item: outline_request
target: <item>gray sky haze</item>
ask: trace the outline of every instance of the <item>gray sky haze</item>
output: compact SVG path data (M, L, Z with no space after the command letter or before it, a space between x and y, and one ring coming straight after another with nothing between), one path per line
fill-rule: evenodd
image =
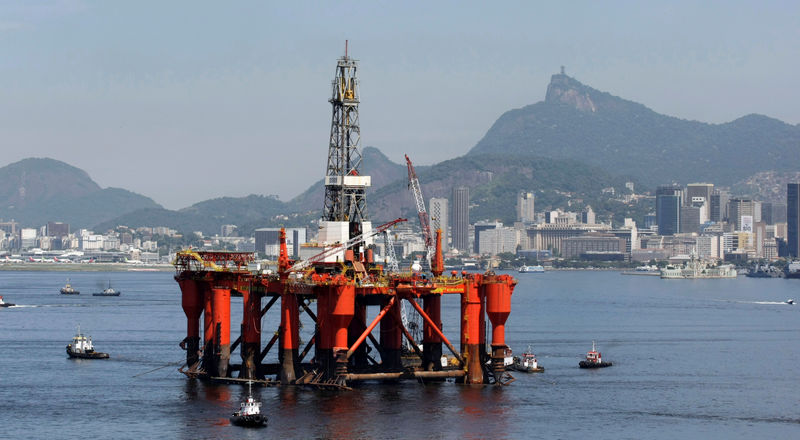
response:
M0 0L0 167L27 157L52 157L85 170L102 186L120 187L144 194L172 210L221 195L275 194L288 201L324 175L330 122L330 82L347 38L352 56L359 60L362 146L375 146L399 164L407 152L416 164L430 164L464 154L474 146L503 112L543 100L550 76L565 64L567 74L592 87L643 104L662 114L720 124L751 113L761 113L794 125L800 122L800 88L796 86L800 61L800 3L791 1L739 2L530 2L265 2L141 1L131 2L60 0L22 1Z

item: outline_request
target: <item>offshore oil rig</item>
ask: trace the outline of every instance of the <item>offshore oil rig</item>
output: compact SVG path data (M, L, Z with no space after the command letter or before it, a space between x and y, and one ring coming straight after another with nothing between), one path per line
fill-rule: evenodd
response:
M388 245L385 253L392 254L390 227L406 219L398 219L373 228L367 214L365 193L371 178L358 172L361 164L357 62L348 56L346 47L344 56L338 59L332 87L332 118L325 184L324 209L313 257L297 262L288 257L285 232L281 231L277 272L261 270L251 253L182 251L175 256L176 278L182 293L182 306L187 319L187 336L180 344L186 351L186 365L180 369L189 377L220 381L262 381L266 383L345 388L351 383L368 380L403 380L440 381L449 378L468 384L507 384L514 380L506 371L505 324L510 312L511 296L517 281L508 275L480 274L453 271L444 273L440 230L433 237L413 164L407 157L410 186L414 194L426 247L425 270L400 271L394 259L386 258L386 264L376 264L373 253L375 236L383 233ZM449 339L442 331L442 295L460 295L460 332ZM262 349L262 320L279 300L280 325ZM243 296L239 338L231 342L231 295ZM313 334L304 345L300 339L300 313L306 313L315 324ZM409 312L422 322L421 342L407 327ZM277 343L277 363L263 362ZM367 323L367 307L378 307L379 313ZM241 363L234 363L231 356L238 349ZM379 325L379 337L372 335ZM443 357L443 345L450 353Z

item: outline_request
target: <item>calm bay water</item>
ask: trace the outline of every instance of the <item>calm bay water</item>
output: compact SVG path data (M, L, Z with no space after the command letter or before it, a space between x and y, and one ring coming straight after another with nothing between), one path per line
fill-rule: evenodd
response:
M518 380L508 387L470 387L447 383L424 385L412 382L390 385L368 384L344 393L288 388L254 388L271 420L267 429L251 430L230 426L227 419L247 390L234 386L215 386L189 381L176 370L185 354L177 345L185 335L185 319L180 306L180 292L170 273L0 272L0 296L21 306L0 311L0 438L462 438L800 438L800 307L783 304L787 298L800 299L800 281L779 279L661 280L656 277L623 276L616 272L564 272L519 275L507 329L507 343L519 354L531 343L546 373L531 375L513 373ZM93 338L97 349L112 354L108 361L69 360L64 350L78 325ZM458 296L447 296L443 302L444 331L451 340L458 341ZM594 341L613 367L594 371L581 370L576 365ZM123 295L115 299L90 296L109 280ZM66 277L83 293L75 298L57 294ZM264 322L264 343L271 337L279 317L271 310ZM241 299L232 299L233 316L240 316ZM304 337L313 326L305 317Z

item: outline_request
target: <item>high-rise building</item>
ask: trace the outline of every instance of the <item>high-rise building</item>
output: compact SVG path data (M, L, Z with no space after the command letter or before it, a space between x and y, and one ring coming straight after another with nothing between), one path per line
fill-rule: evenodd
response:
M743 224L742 217L751 217L750 225L755 218L754 214L755 204L752 199L742 198L731 198L729 202L729 220L734 226L734 230L739 231L741 230Z
M789 255L794 258L800 257L800 183L787 183L787 238Z
M434 238L437 228L442 231L441 239L442 245L442 251L445 252L449 249L448 240L449 235L448 232L448 199L444 198L431 198L429 202L429 209L431 232Z
M591 206L587 205L585 209L581 212L581 222L585 224L595 224L596 222L595 213L591 207Z
M659 235L673 235L680 232L680 211L682 204L683 191L681 187L671 185L658 187L656 193L656 215Z
M710 207L711 197L714 191L714 185L707 183L693 183L687 185L685 204L696 204L697 198L702 197L705 201L705 205L703 208L703 217L707 219L710 217Z
M70 227L68 223L58 222L48 222L46 226L46 231L45 235L51 237L59 237L68 236L70 232Z
M761 209L761 220L768 225L774 225L778 223L786 223L786 217L787 207L785 203L762 202Z
M280 232L281 228L260 228L255 230L255 249L261 256L275 258L279 255L280 245ZM298 257L300 254L300 248L302 244L306 243L306 228L285 228L287 249L290 257Z
M453 202L451 230L452 234L452 247L464 252L469 252L469 188L464 186L460 186L453 189L452 202Z
M711 195L709 219L714 222L726 221L728 218L727 206L728 208L729 195L726 190L715 189Z
M475 223L474 228L473 253L485 253L480 249L481 235L482 232L503 227L502 223L494 221L490 222L483 221Z
M523 192L518 193L517 202L517 221L525 223L531 223L535 222L534 199L534 192Z

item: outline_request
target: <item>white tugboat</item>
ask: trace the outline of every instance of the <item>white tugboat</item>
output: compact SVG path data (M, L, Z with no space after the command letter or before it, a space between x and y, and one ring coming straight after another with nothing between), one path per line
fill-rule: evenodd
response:
M120 296L121 291L117 291L111 287L110 281L109 280L108 287L101 292L94 293L91 295L96 296Z
M268 418L260 413L261 402L255 400L252 395L251 388L252 382L248 382L248 395L246 400L240 404L240 409L232 414L229 419L232 425L248 427L262 427L266 425Z
M66 346L66 351L70 358L97 359L105 359L109 358L109 353L97 352L94 349L91 337L81 334L79 324L78 326L77 334L73 337L72 342Z
M593 345L592 350L587 353L585 360L579 362L580 368L601 368L608 367L612 366L612 362L603 362L602 360L601 353L596 350L595 341L593 341Z
M530 345L529 345L526 351L520 356L514 356L513 369L517 371L531 373L539 373L544 371L543 367L538 366L538 362L534 354Z

